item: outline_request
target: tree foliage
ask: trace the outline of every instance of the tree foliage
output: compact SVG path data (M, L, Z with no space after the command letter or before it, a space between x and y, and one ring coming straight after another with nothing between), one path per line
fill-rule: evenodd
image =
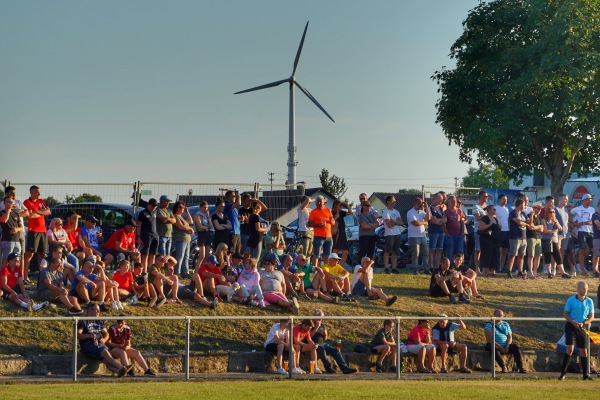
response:
M410 195L421 196L422 194L422 190L411 188L402 188L398 190L398 194L403 195Z
M327 192L331 193L334 197L339 198L344 195L347 190L344 178L340 178L335 175L330 175L327 169L323 168L319 176L320 181L322 186Z
M65 197L65 203L69 204L74 203L95 202L102 202L102 198L100 196L87 193L84 193L76 197L73 193L72 195L67 194Z
M460 146L460 160L470 162L475 158L481 163L489 163L497 166L511 178L520 183L523 177L542 170L551 180L553 193L560 192L569 175L574 172L584 175L600 167L600 133L596 127L600 125L599 99L600 79L600 2L596 0L496 0L481 4L469 12L463 24L464 32L451 48L450 57L456 61L455 69L443 68L431 77L438 85L437 120L449 142Z
M479 168L469 167L467 174L462 180L462 184L464 187L483 188L492 188L509 189L510 181L500 168L487 164L482 164Z
M50 208L55 205L60 204L60 201L53 197L54 196L50 196L44 199L44 200L48 206Z

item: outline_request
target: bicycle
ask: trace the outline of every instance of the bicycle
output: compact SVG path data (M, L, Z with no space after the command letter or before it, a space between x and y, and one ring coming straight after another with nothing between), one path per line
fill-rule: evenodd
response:
M296 254L302 251L303 249L302 245L300 244L300 240L307 237L303 235L299 235L297 229L291 229L287 227L282 225L283 232L289 232L293 233L293 237L289 240L284 250L284 254Z

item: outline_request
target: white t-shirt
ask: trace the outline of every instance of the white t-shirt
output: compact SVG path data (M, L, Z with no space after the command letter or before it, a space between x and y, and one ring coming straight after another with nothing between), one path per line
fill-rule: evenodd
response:
M311 210L310 207L305 207L307 208L302 209L302 205L299 205L297 209L298 211L298 231L302 231L303 232L308 231L313 229L311 228L306 226L307 222L308 222L309 216Z
M389 220L396 221L400 216L399 210L393 209L391 210L387 208L382 211L382 217L384 221L384 236L400 235L400 228L397 224L391 227L388 227L384 220Z
M352 279L351 290L353 290L356 284L359 280L361 275L357 272L363 267L361 265L357 265L354 267L354 271ZM373 268L369 268L368 275L368 280L372 282L373 276Z
M290 341L285 339L289 339L289 338L287 329L281 329L280 325L279 323L275 323L271 328L266 339L264 347L271 343L274 343L276 338L278 339L282 339L286 342Z
M484 208L484 207L480 206L482 205L476 204L472 210L472 213L474 216L479 215L482 217L486 215L487 215L487 213ZM478 232L478 222L477 218L474 218L474 231L477 232Z
M509 209L505 206L495 205L496 211L496 217L501 226L501 230L504 232L508 232L509 230L509 223L508 219L509 213Z
M426 215L425 211L421 210L416 210L413 206L407 213L408 237L425 237L425 225L420 225L416 226L411 223L413 221L419 221L419 222L423 221Z
M591 218L595 211L593 207L578 206L572 209L571 213L573 216L573 221L578 223L587 222L591 221ZM583 232L592 233L593 229L591 225L583 225L577 229L577 232Z

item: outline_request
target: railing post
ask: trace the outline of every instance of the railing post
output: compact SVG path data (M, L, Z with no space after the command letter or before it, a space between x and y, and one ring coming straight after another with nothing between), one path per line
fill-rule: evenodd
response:
M189 374L190 368L190 333L191 321L189 317L186 317L185 324L186 324L186 328L185 351L185 380L189 380L190 378L190 372Z
M491 376L493 380L495 377L495 366L496 362L495 357L495 343L496 345L495 336L495 329L496 331L495 323L496 321L494 317L492 317L491 326L492 324L492 334L491 355Z
M291 315L289 318L288 337L289 335L288 341L289 345L288 360L288 375L289 379L292 379L293 359L293 350L294 346L293 339L293 323L294 319Z
M72 361L73 381L76 382L77 380L77 329L78 319L74 318L72 322L73 326L73 331L72 346L73 348Z
M396 319L396 373L396 379L398 380L400 377L400 373L402 362L402 360L400 346L401 339L400 338L400 317L397 316Z
M591 364L592 359L591 354L590 343L590 339L589 335L585 334L585 346L587 357L587 362L586 369L585 373L588 375L590 374ZM591 324L587 325L587 329L591 329Z

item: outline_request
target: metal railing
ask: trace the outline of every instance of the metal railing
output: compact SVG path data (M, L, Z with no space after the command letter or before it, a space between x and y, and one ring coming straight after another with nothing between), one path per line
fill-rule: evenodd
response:
M495 367L496 362L495 355L495 335L496 321L531 321L554 322L565 322L564 318L514 317L505 317L501 318L491 317L458 317L420 316L323 316L311 316L124 316L119 318L130 320L180 320L185 322L185 358L183 367L186 381L190 379L190 335L192 320L207 320L211 321L218 320L282 320L287 319L289 323L288 330L289 336L288 343L293 344L293 334L292 330L294 322L306 319L341 320L390 320L395 321L396 325L395 339L396 343L396 379L400 379L402 372L401 341L400 322L405 321L423 320L476 321L492 322L491 365L491 377L496 378ZM77 356L78 352L77 341L77 325L79 320L107 320L105 316L95 317L78 317L1 317L0 322L51 321L72 321L73 328L72 347L72 367L73 381L77 381ZM293 353L289 350L288 377L292 379ZM590 353L590 340L586 335L586 349L589 357ZM591 362L587 366L589 374Z

